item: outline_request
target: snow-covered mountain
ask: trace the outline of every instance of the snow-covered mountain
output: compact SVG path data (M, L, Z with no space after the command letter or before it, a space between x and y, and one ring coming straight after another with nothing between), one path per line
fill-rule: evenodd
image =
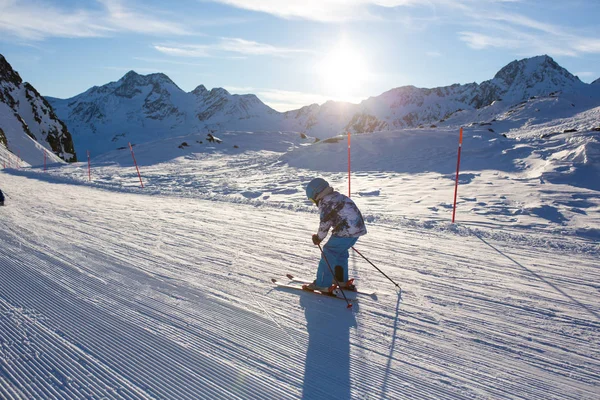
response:
M2 163L8 166L19 166L24 164L39 165L44 163L44 153L46 153L46 161L53 162L67 161L72 162L77 161L71 136L65 124L57 117L49 103L44 99L30 83L23 82L21 78L2 55L0 55L0 145L6 148L11 154L3 151Z
M321 105L314 104L296 110L280 113L265 105L254 95L232 95L222 88L207 90L202 84L190 93L184 92L164 74L140 75L131 71L118 81L99 87L95 87L73 98L64 100L53 98L48 99L74 135L76 150L81 151L90 149L97 154L125 146L130 142L140 143L162 138L200 133L231 131L281 130L302 132L321 138L331 137L343 132L363 133L442 124L455 113L467 110L480 110L502 99L501 107L494 108L499 114L507 111L510 107L534 97L592 93L596 87L582 82L546 55L512 62L500 70L493 79L480 83L458 84L430 89L408 86L396 88L357 104L329 101Z
M550 57L544 55L512 62L500 70L493 79L480 83L458 84L430 89L408 86L392 89L376 97L372 97L356 105L337 106L337 113L329 113L322 111L335 109L331 104L317 105L286 113L287 119L295 119L298 123L297 127L320 134L325 134L333 128L335 132L348 131L360 133L415 127L427 124L440 124L457 111L478 109L491 105L494 101L503 100L503 104L508 107L533 97L564 93L584 92L589 91L589 86L560 66ZM329 117L322 118L325 112Z
M240 126L254 129L267 128L261 124L269 123L267 116L278 114L253 95L232 95L222 88L216 88L209 91L202 84L187 94L163 73L141 75L131 70L118 81L98 87L94 87L81 94L66 100L47 97L59 116L65 119L70 130L74 132L76 151L92 150L96 154L117 148L126 146L128 142L139 143L166 137L185 135L196 132L206 132L220 130L222 125L229 127Z

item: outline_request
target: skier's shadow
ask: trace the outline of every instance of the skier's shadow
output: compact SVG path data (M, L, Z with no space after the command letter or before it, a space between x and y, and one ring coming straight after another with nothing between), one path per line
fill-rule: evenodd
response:
M350 370L350 329L356 326L356 319L353 311L346 308L344 303L335 299L316 299L313 295L301 296L300 303L304 309L307 322L307 328L309 336L305 367L302 399L306 400L317 399L349 399L351 395L350 389L351 385Z

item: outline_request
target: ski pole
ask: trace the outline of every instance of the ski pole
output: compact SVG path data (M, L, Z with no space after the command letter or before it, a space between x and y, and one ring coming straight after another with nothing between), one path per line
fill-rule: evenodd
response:
M318 246L321 252L322 256L326 262L327 265L338 287L338 288L341 292L347 304L347 308L351 308L352 307L352 303L348 300L346 296L331 267L319 242Z
M388 276L382 271L377 267L369 260L356 249L353 247L351 248L357 253L375 268L389 280L401 291L402 290L401 287Z

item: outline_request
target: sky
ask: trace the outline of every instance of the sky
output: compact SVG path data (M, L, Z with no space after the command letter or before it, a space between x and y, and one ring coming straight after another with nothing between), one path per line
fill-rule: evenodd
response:
M16 70L44 96L70 98L90 88L118 80L131 69L140 74L164 72L182 89L188 92L202 84L208 88L221 87L238 94L252 93L279 112L329 100L347 101L356 103L396 87L408 85L429 88L489 80L505 65L514 60L546 54L586 83L600 78L600 0L202 0L181 0L169 2L153 0L0 0L0 52Z

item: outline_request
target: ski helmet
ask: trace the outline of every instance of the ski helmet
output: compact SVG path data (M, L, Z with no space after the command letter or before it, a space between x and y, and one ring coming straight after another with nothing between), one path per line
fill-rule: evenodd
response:
M309 182L309 183L306 188L306 195L308 199L316 199L319 193L320 193L324 190L329 187L329 183L323 179L321 178L316 178Z

